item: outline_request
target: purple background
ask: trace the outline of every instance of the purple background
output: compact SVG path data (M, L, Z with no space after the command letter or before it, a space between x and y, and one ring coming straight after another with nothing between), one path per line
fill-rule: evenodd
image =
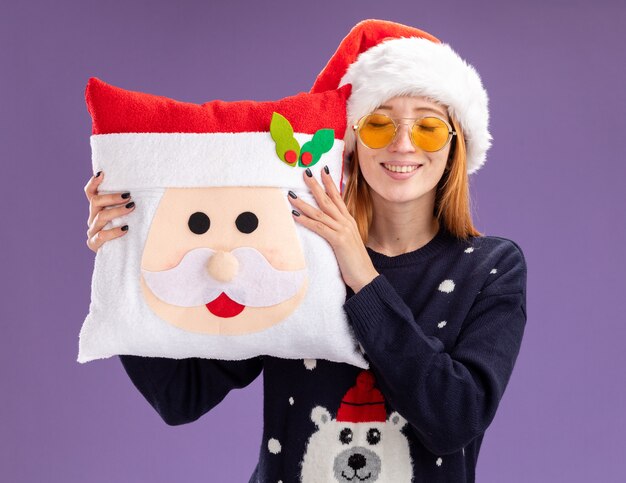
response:
M2 223L2 259L0 468L3 482L246 482L259 452L262 418L260 378L248 388L231 393L222 404L194 424L168 428L134 388L116 358L81 365L76 362L78 333L88 309L94 254L85 246L88 205L82 189L91 175L89 139L90 121L83 98L87 77L94 76L121 87L199 103L213 99L276 99L307 89L350 27L363 18L384 18L424 28L450 44L479 70L489 93L494 141L486 166L471 178L477 227L487 234L508 237L520 243L528 262L528 325L518 362L495 419L485 437L477 472L479 482L626 482L624 465L626 420L624 283L626 237L625 60L623 47L626 13L624 1L538 0L509 3L495 0L294 2L121 1L2 2L0 14L0 107Z

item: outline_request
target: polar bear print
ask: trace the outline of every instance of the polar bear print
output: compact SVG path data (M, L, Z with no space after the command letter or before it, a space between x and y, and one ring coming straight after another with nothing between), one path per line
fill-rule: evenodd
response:
M399 413L394 412L385 420L384 402L373 403L382 405L373 413L371 409L372 403L367 402L362 406L370 406L365 412L357 405L346 400L348 393L342 402L336 419L332 418L330 413L325 407L317 406L311 411L311 418L318 429L310 436L302 463L301 483L359 482L374 483L411 483L413 473L408 442L401 430L408 422Z

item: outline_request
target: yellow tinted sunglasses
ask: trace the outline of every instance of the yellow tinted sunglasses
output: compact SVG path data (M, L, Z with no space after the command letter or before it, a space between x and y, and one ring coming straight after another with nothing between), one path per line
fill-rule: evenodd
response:
M398 131L399 121L413 121L409 125L409 136L414 147L419 148L427 152L435 152L444 148L457 133L452 128L448 122L440 118L432 116L417 118L398 118L394 119L384 114L368 114L360 119L353 127L361 143L368 148L377 149L384 148L394 141Z

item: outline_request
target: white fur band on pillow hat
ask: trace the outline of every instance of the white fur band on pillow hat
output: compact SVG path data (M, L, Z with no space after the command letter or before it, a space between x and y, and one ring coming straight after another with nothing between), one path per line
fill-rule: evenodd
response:
M393 22L378 20L366 20L356 25L344 39L316 80L311 92L319 92L348 84L352 84L352 92L347 104L347 119L350 126L390 98L405 95L415 95L424 96L448 107L449 114L459 122L464 133L467 147L467 167L469 175L478 170L484 163L492 138L488 129L489 120L488 97L477 71L460 57L453 49L426 32ZM346 146L345 154L349 155L355 148L355 135L353 129L347 129L344 139Z

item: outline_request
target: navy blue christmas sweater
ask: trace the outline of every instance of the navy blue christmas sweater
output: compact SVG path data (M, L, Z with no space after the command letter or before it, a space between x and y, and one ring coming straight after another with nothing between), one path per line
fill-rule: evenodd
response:
M249 482L366 482L370 483L439 482L474 482L478 454L485 431L492 421L510 377L519 352L526 321L526 264L521 248L508 239L488 236L457 240L443 228L428 244L414 251L391 258L367 248L379 276L354 295L349 289L344 309L370 364L369 372L350 365L320 360L290 360L264 356L242 361L223 361L194 358L181 360L127 356L119 356L133 383L169 425L191 423L219 403L231 389L245 387L263 372L264 384L264 429L258 464Z

